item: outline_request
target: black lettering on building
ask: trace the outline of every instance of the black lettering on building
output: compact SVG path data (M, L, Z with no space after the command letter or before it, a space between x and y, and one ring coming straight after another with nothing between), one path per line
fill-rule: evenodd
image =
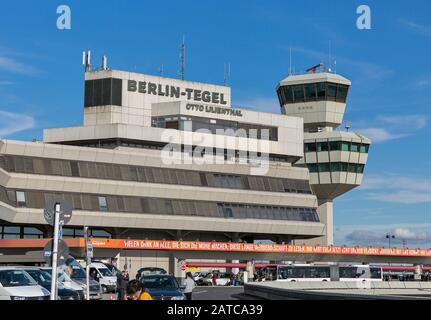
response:
M179 98L180 96L180 89L179 87L171 86L170 89L170 97L172 97Z
M148 94L158 95L157 94L157 85L153 83L148 83Z
M136 92L137 88L137 82L133 80L128 80L128 91Z
M143 82L139 81L138 91L141 93L146 93L146 82Z

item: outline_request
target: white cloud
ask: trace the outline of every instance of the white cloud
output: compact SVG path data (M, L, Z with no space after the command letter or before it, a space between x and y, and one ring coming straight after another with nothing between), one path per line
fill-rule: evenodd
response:
M395 238L391 238L391 242L395 245L400 246L403 240L407 241L407 246L428 246L431 242L431 234L429 231L431 224L395 224L391 225L353 225L337 226L335 236L336 237L335 242L338 244L365 245L382 246L388 246L388 240L385 236L389 233L395 236Z
M360 79L375 80L381 80L392 74L393 74L393 70L376 64L356 59L352 59L345 57L337 56L335 60L337 61L337 65L341 66L343 65L348 65L356 69L361 75ZM328 53L317 51L312 50L299 46L293 46L292 50L306 55L319 61L325 61L325 57L327 57Z
M246 100L240 100L237 102L232 103L237 107L242 108L248 109L246 108L253 109L263 111L273 111L279 113L280 111L280 106L279 102L277 98L260 98L256 97L258 98L254 98Z
M399 22L404 25L408 27L411 30L419 34L429 37L431 37L431 26L424 25L418 24L409 20L405 19L400 19Z
M400 134L392 133L385 129L381 128L361 128L356 130L358 133L363 135L369 138L375 143L385 142L391 140L403 138L408 136L408 134Z
M32 75L36 74L40 72L40 70L36 68L26 64L19 62L12 58L9 58L4 56L0 56L0 69L10 72L19 74L28 75Z
M397 115L395 116L379 116L378 115L377 120L382 122L383 123L391 125L402 126L417 130L418 130L422 129L426 127L428 121L428 117L421 115Z
M9 112L3 111L0 110L0 138L6 137L14 133L34 128L35 124L35 121L33 117L28 115Z
M431 179L429 178L411 176L391 175L385 174L387 175L371 175L366 177L363 184L360 189L368 192L366 195L368 199L386 202L404 204L408 204L427 203L431 202Z

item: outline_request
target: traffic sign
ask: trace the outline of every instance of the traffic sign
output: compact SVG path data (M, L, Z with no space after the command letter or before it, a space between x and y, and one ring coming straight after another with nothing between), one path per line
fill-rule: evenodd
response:
M65 225L70 222L72 215L72 208L70 204L66 202L62 199L53 199L49 201L48 202L44 210L44 215L46 222L52 226L54 226L55 209L57 203L60 205L60 209L59 222L61 225Z
M182 271L185 271L187 267L185 266L187 265L182 265L181 268Z
M58 244L57 265L64 265L66 260L67 260L69 253L69 249L65 241L60 239ZM46 245L44 248L43 253L45 261L49 266L52 266L52 256L54 241L50 240Z

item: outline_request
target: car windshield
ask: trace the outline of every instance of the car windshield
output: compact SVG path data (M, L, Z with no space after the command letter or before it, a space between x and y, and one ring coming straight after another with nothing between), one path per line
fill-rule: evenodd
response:
M158 268L144 268L140 270L140 271L142 275L150 275L166 274L166 271L164 269Z
M51 276L47 271L39 270L26 270L29 275L41 285L49 285L51 282Z
M26 271L22 270L1 270L0 273L0 282L3 287L11 287L28 286L32 286L37 285L37 283Z
M105 277L112 277L113 275L109 269L105 268L99 268L98 270L104 278Z
M71 257L66 260L66 265L72 267L72 272L70 276L73 279L84 279L86 278L86 274L84 269L82 267L74 258Z
M142 278L144 285L144 287L149 289L154 288L158 288L156 289L163 288L178 289L179 287L178 283L174 277L170 276L145 276Z

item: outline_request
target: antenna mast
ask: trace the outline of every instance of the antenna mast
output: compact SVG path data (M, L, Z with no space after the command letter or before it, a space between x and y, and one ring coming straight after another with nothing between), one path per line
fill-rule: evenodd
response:
M185 38L183 34L183 40L180 51L181 70L181 80L184 80L185 78L185 49L186 51L185 42Z
M226 86L229 78L230 78L230 64L229 62L226 66L226 62L224 65L224 86Z
M289 76L292 75L292 49L293 48L289 47L289 61L290 59L289 68Z

